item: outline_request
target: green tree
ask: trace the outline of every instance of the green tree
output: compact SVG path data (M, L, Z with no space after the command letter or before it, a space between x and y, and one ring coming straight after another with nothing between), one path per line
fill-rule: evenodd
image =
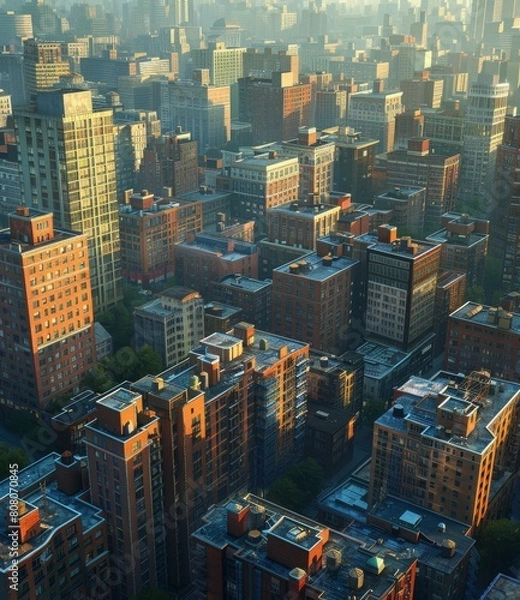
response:
M379 398L371 398L364 403L362 416L364 425L369 427L373 427L374 423L387 409L387 403L383 399Z
M485 303L486 298L485 289L481 286L477 285L471 287L466 290L466 300L469 301L476 302L480 304Z
M143 377L148 374L159 374L163 369L163 363L162 358L150 345L145 345L137 352L138 366L135 375L136 379Z
M297 511L301 509L305 506L305 502L302 501L300 488L295 484L293 480L287 477L282 477L273 482L267 495L268 500L292 510Z
M293 467L287 472L287 477L293 481L303 493L312 499L320 490L324 475L324 470L314 458L307 458L306 459Z
M6 478L9 474L9 465L16 464L19 470L20 469L24 468L29 462L25 452L19 448L11 448L4 445L0 445L0 479Z
M511 521L507 518L488 522L483 528L477 538L477 548L480 554L481 561L480 564L481 575L484 580L490 580L499 572L507 572L510 565L520 558L520 523Z
M106 370L112 381L118 383L125 380L132 380L136 378L134 376L138 369L139 362L138 357L134 350L128 346L125 346L116 351L115 354L110 357L105 357L102 362L102 365Z
M487 303L491 303L493 299L494 294L502 288L502 268L500 261L487 255L484 265L483 284L485 295L485 299Z
M102 393L111 388L114 384L112 380L106 372L105 368L101 365L99 365L87 373L82 379L80 383L81 389L89 389L97 393Z
M113 338L114 351L119 349L130 345L134 332L134 327L132 311L127 308L122 302L115 306L104 313L100 316L99 321L107 330Z

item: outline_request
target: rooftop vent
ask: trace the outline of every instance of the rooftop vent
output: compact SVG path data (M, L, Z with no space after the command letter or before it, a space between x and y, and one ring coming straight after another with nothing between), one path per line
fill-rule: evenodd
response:
M354 567L348 571L347 578L347 582L350 588L355 590L359 590L363 587L364 583L364 572L362 569Z
M455 555L456 547L456 543L452 540L448 539L443 541L441 547L441 553L442 557L446 558L450 558L454 556Z
M341 551L333 549L326 553L326 564L327 570L332 571L336 571L340 568L342 560Z
M397 418L404 418L404 409L403 405L398 403L394 405L393 410L393 416Z

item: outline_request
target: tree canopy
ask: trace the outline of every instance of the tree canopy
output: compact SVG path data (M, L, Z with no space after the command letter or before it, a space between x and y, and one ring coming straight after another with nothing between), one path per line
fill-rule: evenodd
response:
M276 480L271 486L268 493L267 498L271 501L286 507L291 510L299 511L305 507L317 495L321 488L324 472L321 466L313 458L306 458L305 460L290 468L283 477Z
M481 575L486 581L491 579L500 572L506 573L511 565L520 558L520 523L511 521L507 518L488 522L483 528L477 538L477 548L480 554L481 561L480 564Z

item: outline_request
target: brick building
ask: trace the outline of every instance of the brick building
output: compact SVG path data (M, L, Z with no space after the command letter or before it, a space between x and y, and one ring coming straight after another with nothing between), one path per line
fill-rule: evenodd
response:
M257 246L251 243L233 240L222 236L209 234L198 234L188 241L180 243L175 247L175 271L178 282L185 286L199 291L206 298L211 291L214 283L220 281L225 275L244 275L255 279L258 275L258 253Z
M345 257L319 256L312 252L296 263L287 264L277 268L272 273L273 291L271 329L278 334L303 340L311 344L314 349L336 354L340 354L347 349L348 335L351 317L351 292L357 261Z
M0 374L0 388L4 403L12 407L37 411L42 410L49 401L70 391L77 391L81 379L96 363L93 303L90 280L87 236L55 228L52 214L21 206L10 218L10 228L0 232L0 304L3 322L1 326L0 353L2 368Z
M374 507L383 495L392 494L434 511L478 528L490 514L492 504L500 506L499 495L511 496L514 473L518 467L518 449L520 445L520 386L511 382L493 378L483 372L474 372L465 376L442 371L430 379L414 377L395 391L396 404L374 423L373 454L370 477L369 505ZM508 512L507 501L493 518Z
M213 283L211 294L218 301L240 308L242 312L242 320L247 322L254 323L256 327L263 329L269 329L271 316L272 281L262 281L258 279L237 274L223 276L220 280Z

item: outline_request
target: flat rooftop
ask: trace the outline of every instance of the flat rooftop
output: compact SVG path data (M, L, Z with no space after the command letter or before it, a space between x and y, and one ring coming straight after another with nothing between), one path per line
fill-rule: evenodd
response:
M212 301L204 306L205 316L210 317L226 319L237 315L242 312L242 308L222 303L216 301Z
M514 598L520 598L520 580L514 578L501 573L494 578L494 579L485 591L480 598L480 600L505 600L509 599L514 600Z
M397 390L405 393L399 397L398 402L403 408L404 417L396 416L392 407L375 422L405 434L408 429L408 422L424 427L420 435L440 441L455 447L479 454L483 453L496 436L488 427L520 391L520 384L494 378L490 378L488 391L484 388L480 395L476 397L475 387L468 386L465 376L440 371L429 380L415 376ZM478 416L475 428L466 438L456 434L437 423L438 394L443 395L443 404L467 413L478 410Z
M426 240L436 243L454 245L452 246L470 247L485 243L489 236L488 234L473 232L467 235L453 233L444 228L427 236Z
M364 357L365 371L365 375L374 378L383 378L399 365L411 358L410 354L396 348L374 342L365 342L355 351Z
M467 302L463 306L451 313L449 317L465 321L484 326L490 329L499 329L505 332L510 331L520 335L520 313L509 313L500 308L497 308L472 302ZM511 315L511 320L510 327L501 327L497 322L493 322L493 311L502 311L507 315ZM492 315L489 314L491 310Z
M377 233L368 233L356 237L355 240L364 243L372 250L383 252L401 257L405 257L413 260L440 246L436 243L413 239L412 243L417 245L417 252L412 254L399 246L400 238L397 239L396 242L392 243L383 242L379 240ZM375 212L380 212L376 210Z
M231 192L224 192L212 190L205 191L197 190L198 191L189 192L178 196L179 199L189 201L209 202L212 201L229 198L231 197Z
M141 397L141 395L128 389L119 386L117 389L109 393L98 399L97 404L105 406L120 412L132 405Z
M312 402L307 402L307 427L323 432L332 434L340 430L344 430L353 417L348 411L328 406L322 405Z
M418 194L426 193L426 188L417 186L410 186L408 187L400 187L396 189L385 192L377 196L378 198L387 199L398 202L406 202Z
M296 215L300 218L305 218L312 219L317 216L325 214L328 212L336 212L341 209L336 205L330 204L310 204L302 202L293 202L268 209L268 214L273 214Z
M256 291L264 289L272 286L272 281L263 281L242 275L229 275L222 278L219 283L220 285L233 287L240 288L250 291Z
M359 261L344 257L340 257L334 256L330 261L326 261L324 257L320 257L315 253L310 253L305 255L298 261L294 263L288 263L273 270L273 273L277 272L294 275L294 277L300 277L316 281L324 281L335 276L346 269L350 269L356 265ZM295 274L291 272L293 265L297 265L299 269Z
M361 598L370 590L377 597L382 597L394 583L393 575L407 570L417 558L411 556L398 556L395 551L397 542L390 539L383 539L372 530L364 528L345 534L327 528L315 521L289 511L255 496L248 495L238 500L240 506L246 504L257 507L264 513L264 524L259 542L252 548L247 541L247 533L239 539L227 533L227 506L218 506L211 508L204 518L205 524L194 533L195 539L222 550L227 546L235 549L237 558L247 560L253 560L260 570L267 571L275 576L287 579L292 568L283 565L270 558L267 551L267 541L270 536L281 537L289 543L294 543L306 549L316 542L321 532L329 532L328 542L324 544L322 562L319 569L312 576L312 588L321 591L327 600L344 600L354 591L349 585L346 575L354 567L364 569L364 584L355 594ZM340 560L339 571L333 572L326 567L327 554L331 551L336 551ZM374 574L373 565L379 565L379 574ZM292 542L299 537L300 541Z

